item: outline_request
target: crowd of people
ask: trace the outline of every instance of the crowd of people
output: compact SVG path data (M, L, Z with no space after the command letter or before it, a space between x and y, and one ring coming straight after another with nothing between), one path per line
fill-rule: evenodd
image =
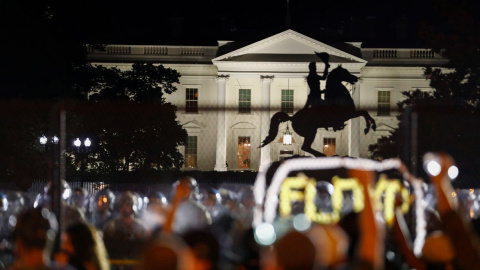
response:
M77 269L96 270L119 269L227 269L309 270L318 269L480 269L480 246L477 240L478 219L468 220L464 218L455 197L451 196L453 189L445 168L454 161L446 155L440 155L443 171L430 179L436 191L436 205L424 214L426 234L421 252L414 251L411 234L416 232L411 225L420 222L411 214L404 214L401 209L402 197L398 195L395 205L395 217L393 225L389 226L377 212L370 192L376 177L374 172L349 170L350 177L357 179L363 188L364 207L362 211L343 214L339 222L334 224L311 224L301 229L294 225L291 218L279 218L284 220L276 225L276 239L267 245L258 239L270 233L253 226L255 203L252 187L246 186L240 191L210 188L202 189L193 177L183 176L174 183L172 195L168 196L160 192L153 192L144 198L134 191L114 192L108 189L100 190L91 198L84 188L69 189L68 184L62 183L62 222L58 223L56 217L49 206L51 202L51 189L47 186L45 193L38 196L32 206L21 201L21 196L14 202L9 203L6 196L0 192L0 246L1 256L0 269Z

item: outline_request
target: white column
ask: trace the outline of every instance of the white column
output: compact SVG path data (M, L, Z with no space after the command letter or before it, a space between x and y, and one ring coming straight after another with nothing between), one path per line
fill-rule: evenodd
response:
M216 159L216 163L214 169L216 171L227 171L226 160L226 114L225 110L226 102L226 83L230 75L219 75L216 80L217 82L217 122Z
M358 117L350 119L349 128L348 153L349 156L354 157L359 157L360 153L359 148L360 150L360 136L364 136L363 131L361 131L360 118L364 117ZM359 110L360 104L360 86L361 82L359 80L354 87L354 91L352 96L356 109Z
M261 142L267 137L269 131L270 123L270 94L271 82L273 81L274 75L270 76L261 76L262 87L261 98L261 109L262 107L261 116ZM260 166L259 171L263 171L266 166L271 163L270 148L270 144L269 144L261 148L261 153Z

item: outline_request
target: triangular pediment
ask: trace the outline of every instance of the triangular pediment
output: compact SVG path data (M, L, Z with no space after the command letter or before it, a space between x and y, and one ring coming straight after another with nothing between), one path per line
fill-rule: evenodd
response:
M388 125L383 123L379 123L376 130L379 131L386 131L393 132L394 130L394 128Z
M394 129L394 128L388 125L383 123L379 123L377 126L376 130L374 134L377 136L389 136L393 133Z
M233 61L240 62L309 62L314 61L319 62L320 60L315 54L315 52L327 52L330 56L330 63L366 63L365 60L354 55L321 42L292 30L287 30L278 34L225 54L213 59L213 62Z
M206 127L197 121L195 120L187 122L183 124L182 123L182 127L187 130L188 133L198 133L202 131L202 130Z

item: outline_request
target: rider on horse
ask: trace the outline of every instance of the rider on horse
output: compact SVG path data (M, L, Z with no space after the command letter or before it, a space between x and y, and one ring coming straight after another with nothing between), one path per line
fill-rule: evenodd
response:
M326 80L328 75L328 70L330 66L328 62L329 60L329 54L323 52L321 53L315 52L321 59L325 63L325 67L323 76L319 76L316 71L316 63L312 61L309 65L309 69L310 71L307 77L307 82L310 88L310 92L308 96L307 101L304 108L321 106L322 104L321 94L326 91L320 89L320 80Z
M304 138L303 144L301 149L315 156L325 156L325 154L313 149L312 145L315 140L318 128L328 129L332 127L335 132L341 130L346 126L345 122L353 118L362 117L365 119L365 126L364 133L367 134L371 129L376 130L376 125L375 121L366 110L357 110L353 99L350 92L344 84L344 82L353 85L358 81L358 77L352 74L346 69L339 65L328 74L328 54L324 53L316 53L325 63L324 79L328 76L325 90L321 91L319 82L321 77L316 74L315 62L310 64L310 73L307 78L311 92L308 97L307 103L304 108L300 109L292 117L283 111L277 112L271 117L269 133L261 143L260 148L275 140L277 136L279 124L283 122L290 121L293 129L296 133ZM325 100L320 99L321 93L325 93Z
M326 97L324 101L321 97L321 94L325 94L327 90L320 90L320 80L326 80L328 76L328 70L330 66L328 62L329 62L329 54L324 52L314 52L325 64L324 73L322 77L317 74L316 69L316 63L312 61L309 65L309 74L307 77L307 82L309 86L310 90L304 109L311 108L313 109L323 107L330 106L334 105L332 101L329 102ZM337 123L336 120L332 127L334 131L340 130L344 128L345 124L341 121Z

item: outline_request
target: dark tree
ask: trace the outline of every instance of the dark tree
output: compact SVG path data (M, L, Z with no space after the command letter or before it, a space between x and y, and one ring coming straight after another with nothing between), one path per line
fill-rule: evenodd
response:
M418 161L416 165L420 172L422 156L426 151L446 151L454 157L460 169L460 175L458 181L454 182L458 187L479 187L480 185L476 179L480 172L480 146L477 142L480 131L480 37L477 32L480 26L480 22L476 13L479 7L479 3L472 1L458 1L444 0L437 3L435 11L429 21L422 26L420 35L425 38L426 45L449 60L448 64L444 67L427 67L425 71L426 78L430 80L430 86L435 90L429 96L417 90L413 92L404 92L405 99L398 104L401 114L397 117L400 121L399 126L391 136L381 138L378 144L369 146L373 158L402 157L406 164L412 164L412 158ZM411 115L417 115L418 119L417 150L417 157L407 150L406 144L410 142L411 126L412 122Z
M96 145L90 154L89 167L100 169L105 172L157 169L159 170L178 169L183 165L183 157L176 148L186 142L187 133L176 120L176 106L170 103L165 102L164 93L169 94L176 91L175 83L179 83L180 74L176 71L159 65L134 63L131 70L121 71L116 68L106 68L102 66L88 66L84 71L91 80L83 80L84 84L75 86L82 88L81 92L90 93L88 110L81 109L82 112L75 115L81 124L76 128L96 140Z

